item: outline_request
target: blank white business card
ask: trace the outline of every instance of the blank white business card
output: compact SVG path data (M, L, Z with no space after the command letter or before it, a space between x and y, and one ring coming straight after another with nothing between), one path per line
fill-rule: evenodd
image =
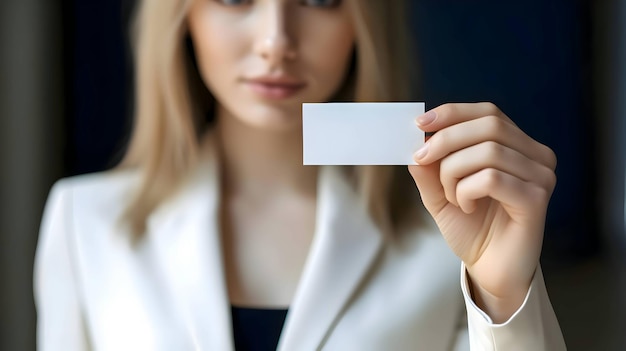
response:
M424 144L424 133L415 125L415 119L425 112L425 103L304 103L303 108L303 165L414 165L412 154Z

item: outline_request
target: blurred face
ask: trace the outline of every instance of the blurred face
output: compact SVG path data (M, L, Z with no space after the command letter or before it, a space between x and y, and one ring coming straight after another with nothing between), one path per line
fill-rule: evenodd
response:
M218 102L218 118L236 118L245 123L256 127L277 130L291 130L301 127L301 102L326 102L337 92L345 78L354 47L355 35L348 8L341 0L193 0L188 15L188 24L202 78Z

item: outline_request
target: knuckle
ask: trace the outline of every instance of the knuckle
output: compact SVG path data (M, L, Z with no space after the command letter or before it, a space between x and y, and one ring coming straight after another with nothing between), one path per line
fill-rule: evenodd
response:
M484 150L483 154L486 159L490 161L496 160L502 158L505 151L504 147L498 143L493 141L487 141L483 143Z
M439 178L442 185L444 191L444 195L448 202L455 204L457 200L457 188L458 180L453 173L453 169L451 169L447 162L442 161L441 165Z
M449 182L447 177L442 173L440 175L440 181L442 185L442 187L444 191L444 195L446 199L450 202L451 202L451 196Z
M557 158L556 154L552 149L547 146L544 145L544 146L546 150L547 158L549 167L553 170L556 169L557 163Z
M494 115L490 115L490 116L485 117L486 121L486 129L487 133L491 136L501 135L504 131L504 126L505 128L504 122L498 117Z
M452 189L446 188L444 188L444 192L446 200L451 203L453 204L456 203L456 193L455 195L452 191Z
M450 158L446 157L447 158L443 158L440 162L440 172L439 177L440 175L440 180L442 181L449 175L451 171Z
M530 183L527 183L525 194L530 202L535 205L538 205L537 208L541 208L549 202L554 189L554 185L556 181L556 176L551 172L546 172L548 173L542 181Z
M501 178L500 171L499 173L496 169L490 168L483 170L483 176L486 188L487 187L494 187L498 186L501 182Z
M551 191L540 186L535 186L532 192L533 198L532 197L533 202L540 204L543 204L548 202L550 198L551 194Z
M556 187L557 179L556 173L551 170L550 169L547 173L546 178L545 176L548 189L551 191Z
M546 167L550 168L551 170L555 170L557 165L557 157L555 152L549 147L547 145L537 142L535 143L539 144L538 155L541 159L540 162L544 163Z
M444 188L444 189L448 187L450 185L452 177L450 173L451 173L450 169L444 165L443 161L440 167L440 171L439 178L441 183Z
M482 104L487 114L492 115L500 115L501 113L500 109L492 102L484 102L480 104Z

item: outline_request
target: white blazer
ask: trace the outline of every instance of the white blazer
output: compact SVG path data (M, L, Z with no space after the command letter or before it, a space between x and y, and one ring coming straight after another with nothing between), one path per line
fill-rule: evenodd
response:
M119 217L139 181L134 171L112 171L60 180L52 189L43 218L35 265L35 295L38 314L38 346L40 350L233 350L230 308L225 280L218 223L218 163L212 155L178 193L149 216L146 239L134 248L129 242L128 234L119 228ZM525 302L509 321L500 325L493 325L488 316L476 307L469 296L463 267L435 229L417 228L385 238L367 215L341 171L335 167L323 167L319 179L316 233L279 341L279 350L429 350L565 350L562 334L548 299L540 269L536 274Z

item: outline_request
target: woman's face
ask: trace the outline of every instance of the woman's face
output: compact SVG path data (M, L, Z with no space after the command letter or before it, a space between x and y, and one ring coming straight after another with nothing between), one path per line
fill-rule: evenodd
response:
M354 29L348 7L339 0L193 0L188 15L189 30L193 42L199 69L205 83L215 97L222 112L251 126L276 130L292 130L301 126L301 102L327 102L342 85L351 59L355 41Z

